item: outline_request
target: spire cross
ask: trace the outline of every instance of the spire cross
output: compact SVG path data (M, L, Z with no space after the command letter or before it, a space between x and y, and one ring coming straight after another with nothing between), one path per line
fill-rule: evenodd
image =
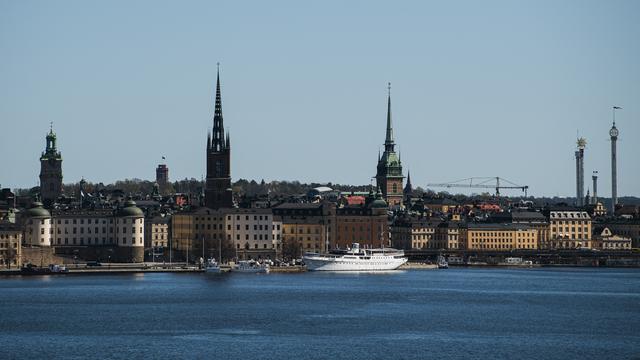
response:
M53 123L51 120L50 125L50 132L52 132Z

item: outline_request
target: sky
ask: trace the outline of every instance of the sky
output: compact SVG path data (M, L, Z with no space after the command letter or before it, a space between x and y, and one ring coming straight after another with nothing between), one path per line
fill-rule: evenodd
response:
M165 155L171 180L204 177L206 136L212 125L215 90L216 62L220 62L225 128L230 131L232 148L232 178L370 184L385 137L387 82L391 82L392 109L395 138L405 172L410 171L414 187L472 177L499 176L529 187L530 196L574 196L576 135L587 138L585 158L585 187L590 187L592 170L600 171L599 195L611 196L610 130L613 104L624 108L615 115L620 133L618 144L618 196L640 196L640 123L640 1L316 1L14 1L0 1L0 187L21 188L38 186L39 159L51 121L63 156L64 182L88 181L108 183L127 178L155 179L155 168Z

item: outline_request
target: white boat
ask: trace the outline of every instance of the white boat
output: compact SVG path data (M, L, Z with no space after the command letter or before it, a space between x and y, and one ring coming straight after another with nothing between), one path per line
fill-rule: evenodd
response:
M205 272L208 273L216 274L217 273L221 273L221 269L219 264L213 259L208 259L205 269Z
M313 253L308 253L303 256L303 261L309 271L381 271L396 270L408 260L404 255L404 251L390 248L366 249L361 249L358 243L353 243L351 249L343 250L334 250L327 254Z
M253 260L243 260L234 265L231 269L232 272L245 273L270 273L269 265L265 264L260 264Z
M440 255L438 258L437 263L438 268L441 269L448 269L449 266L447 260L444 256Z

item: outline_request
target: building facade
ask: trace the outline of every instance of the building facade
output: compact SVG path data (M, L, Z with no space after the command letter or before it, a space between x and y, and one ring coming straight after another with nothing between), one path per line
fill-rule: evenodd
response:
M468 250L495 251L528 250L533 250L538 248L538 234L537 230L526 225L518 224L507 224L501 223L497 224L485 223L469 223L463 231L464 247Z
M587 212L579 209L569 208L553 208L547 211L549 222L549 234L546 243L548 249L564 249L593 248L591 237L592 227L592 221Z
M143 262L144 248L144 214L132 200L125 202L123 207L115 210L111 209L90 210L86 209L56 210L51 214L43 207L42 203L36 202L26 211L24 219L25 245L29 246L50 247L55 247L58 254L79 254L86 258L117 261L122 262Z
M22 229L14 223L4 222L0 222L0 269L14 269L22 267L22 240L23 236Z

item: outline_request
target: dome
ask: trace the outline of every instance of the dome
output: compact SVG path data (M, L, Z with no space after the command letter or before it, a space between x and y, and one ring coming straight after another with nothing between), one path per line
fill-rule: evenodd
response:
M136 206L136 203L132 200L127 200L125 203L123 208L119 210L118 216L125 217L143 217L144 215L142 210Z
M386 202L382 197L380 193L378 192L376 195L376 199L372 202L371 207L374 208L387 208L388 206Z
M37 201L33 203L32 203L31 207L25 212L26 216L31 217L51 217L49 211L44 208L42 203L38 201Z

